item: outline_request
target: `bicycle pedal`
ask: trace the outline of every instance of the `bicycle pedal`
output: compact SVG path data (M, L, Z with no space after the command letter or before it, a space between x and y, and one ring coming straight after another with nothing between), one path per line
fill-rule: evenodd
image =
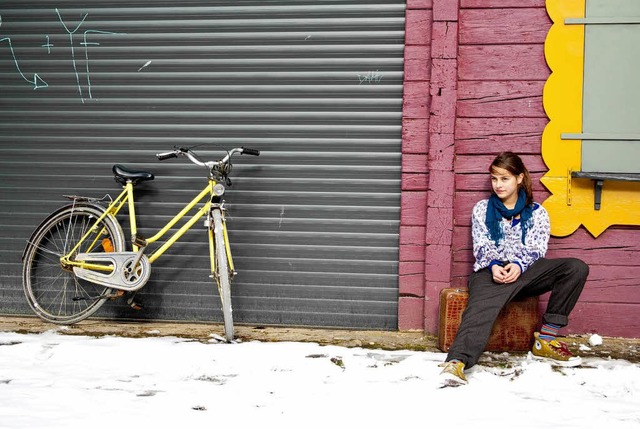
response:
M127 304L133 309L139 311L144 309L143 305L133 300L133 297L127 300Z
M144 308L141 304L134 302L132 302L129 304L131 308L137 311L140 311L144 309Z

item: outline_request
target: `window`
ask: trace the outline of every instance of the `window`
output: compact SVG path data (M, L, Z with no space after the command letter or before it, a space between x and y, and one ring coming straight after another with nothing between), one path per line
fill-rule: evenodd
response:
M640 219L640 88L637 72L640 65L640 3L636 0L547 0L547 9L554 23L549 32L545 45L545 55L552 72L545 86L543 102L550 121L543 134L542 153L550 171L541 179L553 195L543 203L553 219L552 234L562 236L571 234L582 224L596 237L613 224L639 225Z

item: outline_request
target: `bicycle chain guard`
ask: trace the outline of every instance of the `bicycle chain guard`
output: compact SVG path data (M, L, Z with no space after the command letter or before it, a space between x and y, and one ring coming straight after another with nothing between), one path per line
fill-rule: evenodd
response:
M151 266L146 255L142 255L136 267L131 267L139 254L136 252L109 252L105 253L79 253L74 260L81 262L104 265L111 264L114 268L111 272L106 272L84 268L79 266L74 266L73 270L76 276L90 282L125 291L135 291L143 287L150 277Z

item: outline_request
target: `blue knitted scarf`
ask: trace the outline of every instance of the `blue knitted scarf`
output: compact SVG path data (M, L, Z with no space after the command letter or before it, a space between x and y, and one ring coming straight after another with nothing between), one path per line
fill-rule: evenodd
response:
M526 192L521 188L518 193L518 201L513 209L507 209L500 199L494 193L489 197L485 221L489 231L492 240L498 245L499 241L503 239L503 231L500 223L503 218L510 219L520 214L521 229L522 231L522 243L524 244L527 231L530 227L532 222L533 206L526 204Z

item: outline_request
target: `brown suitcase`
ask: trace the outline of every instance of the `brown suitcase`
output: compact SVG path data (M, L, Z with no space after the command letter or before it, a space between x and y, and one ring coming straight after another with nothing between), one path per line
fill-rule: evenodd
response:
M539 322L538 309L538 297L531 297L525 299L511 302L501 311L495 324L485 350L501 352L508 351L528 351L532 343L533 334ZM467 305L468 293L466 289L446 288L440 291L439 307L439 348L443 351L448 351L458 330L463 312Z

